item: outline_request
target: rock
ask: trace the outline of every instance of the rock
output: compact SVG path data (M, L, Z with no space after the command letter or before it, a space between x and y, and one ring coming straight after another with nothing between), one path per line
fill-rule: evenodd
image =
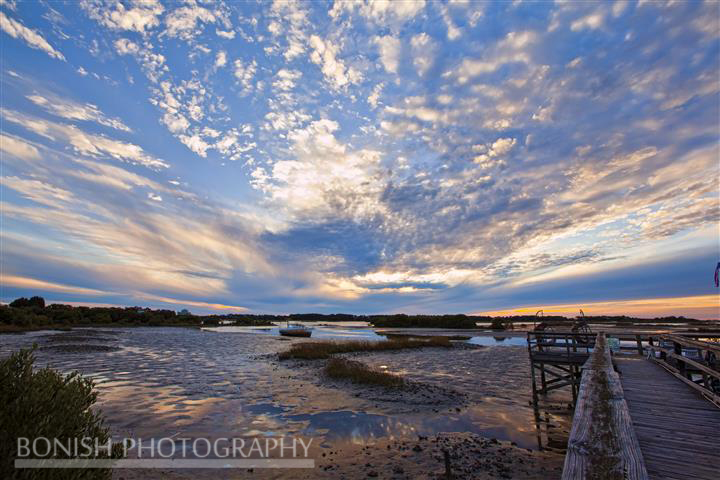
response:
M378 477L378 472L373 470L373 471L368 472L367 475L369 477Z

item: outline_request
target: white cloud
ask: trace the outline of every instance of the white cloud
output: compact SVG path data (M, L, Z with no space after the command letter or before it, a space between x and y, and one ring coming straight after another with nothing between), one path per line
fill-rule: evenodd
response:
M384 87L384 83L378 83L373 89L371 93L368 97L368 102L373 108L377 107L380 95L381 92Z
M490 168L496 166L505 164L504 160L497 158L503 156L510 152L516 143L516 139L512 138L499 138L491 144L481 145L473 145L473 152L481 153L472 160L477 164L479 164L481 168Z
M165 33L171 37L179 37L186 40L191 39L198 28L198 24L207 23L214 23L216 19L215 15L209 10L193 3L177 9L168 14L164 21L167 27Z
M346 145L339 142L334 134L340 126L332 120L320 120L312 123L306 128L290 132L288 136L291 142L293 158L276 162L269 173L262 169L255 170L253 185L267 193L277 207L285 210L292 216L322 217L333 214L356 218L369 218L381 211L379 199L382 189L379 166L380 152L368 150L349 151Z
M102 125L127 132L131 132L131 129L124 124L120 119L107 117L98 107L92 104L81 104L68 99L64 99L54 95L43 96L38 94L33 94L26 97L35 104L40 106L52 114L70 120L76 120L97 122Z
M376 23L382 24L401 23L410 20L420 13L425 7L425 0L363 0L352 2L340 0L336 0L329 14L334 18L338 18L343 11L352 11L357 10L363 17Z
M202 157L207 157L207 150L212 146L206 142L202 139L200 135L196 134L191 136L187 135L180 135L179 137L182 143L186 145L190 150Z
M157 54L152 51L150 43L146 41L146 47L141 47L136 43L124 38L119 38L114 43L116 51L119 55L131 55L137 58L141 65L147 78L152 82L157 83L162 75L170 70L165 63L165 57L161 54Z
M156 170L169 167L167 163L146 153L140 146L115 140L101 135L89 134L72 125L57 123L22 114L11 110L1 109L2 116L9 122L19 125L32 132L54 141L63 141L69 143L75 151L81 154L92 156L108 156L120 160L138 164Z
M273 87L280 90L285 91L290 90L294 88L297 82L302 76L302 72L295 70L281 69L277 72L275 81L273 83Z
M447 29L447 36L448 40L452 41L458 39L462 34L462 30L455 25L450 15L449 9L444 5L440 4L440 10L442 17Z
M220 68L224 67L227 63L227 55L225 51L219 51L216 56L215 65L216 68Z
M159 16L164 12L164 8L161 3L155 0L144 0L140 2L134 2L132 7L128 8L122 3L118 1L86 0L82 0L81 5L92 19L111 29L135 31L141 33L151 29L159 24Z
M273 36L278 37L284 33L287 46L283 54L286 60L289 61L303 54L307 49L308 37L305 31L308 27L307 11L302 8L303 3L283 0L274 0L271 7L271 14L273 19L269 24L268 29Z
M217 31L216 29L216 34L221 37L227 39L233 39L236 35L235 31L223 31L218 29Z
M374 43L378 44L381 61L386 71L390 73L397 73L400 60L401 50L401 44L399 39L390 35L378 36L374 38Z
M37 148L21 139L17 137L6 135L0 132L0 151L4 152L4 153L26 161L41 159Z
M571 23L571 30L576 31L584 29L597 29L603 25L604 17L604 13L598 11L576 20Z
M466 83L470 78L483 74L492 73L496 71L505 64L514 63L519 63L530 64L530 57L526 49L534 43L537 39L537 33L530 31L524 31L522 32L511 32L489 49L484 55L484 59L465 58L455 70L447 72L443 75L448 76L453 75L458 78L459 83Z
M311 55L311 60L322 68L321 70L327 81L336 89L340 89L345 88L347 84L358 83L361 79L361 73L351 67L346 67L341 59L336 58L339 52L337 44L330 42L326 42L318 36L312 35L310 39L310 43L314 50Z
M14 38L24 40L31 48L45 51L50 56L60 60L65 61L64 55L51 46L42 36L35 31L26 27L21 23L13 19L9 18L2 12L0 12L0 28Z
M250 63L245 64L238 58L234 63L234 74L243 88L242 94L247 94L251 92L253 88L253 84L252 82L256 72L257 64L255 60Z
M413 63L418 72L422 76L432 67L437 49L437 45L425 32L412 36L411 44L413 55Z
M618 0L613 4L612 11L614 16L617 17L621 15L624 12L628 5L628 1L626 0Z

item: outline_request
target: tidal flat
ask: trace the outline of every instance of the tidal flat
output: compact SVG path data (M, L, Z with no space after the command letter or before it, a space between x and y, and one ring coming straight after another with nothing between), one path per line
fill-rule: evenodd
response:
M491 336L453 342L453 348L436 347L341 354L345 357L402 378L410 387L400 389L333 379L323 374L324 360L280 360L278 354L294 343L306 341L279 337L267 330L215 331L185 328L77 328L68 332L42 331L0 336L0 355L38 343L36 366L50 365L64 372L77 370L96 381L100 407L115 438L172 438L299 437L312 440L310 455L316 466L313 470L115 470L113 478L442 478L447 467L444 452L449 451L447 461L455 478L559 478L571 416L568 397L557 391L536 413L530 404L531 394L528 357L523 339L495 339ZM319 338L364 338L362 329L328 327L320 331Z

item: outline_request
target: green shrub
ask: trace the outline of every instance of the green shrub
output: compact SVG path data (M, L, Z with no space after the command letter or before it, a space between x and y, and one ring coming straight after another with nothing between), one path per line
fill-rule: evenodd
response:
M91 409L97 398L92 380L84 378L77 372L64 375L49 367L33 370L35 345L31 350L21 350L0 361L0 478L7 479L110 479L111 469L14 469L14 461L18 456L18 438L29 438L31 443L37 438L57 439L67 445L68 439L95 438L99 445L106 446L110 440L109 429L103 425L103 419L100 413ZM117 459L120 455L120 445L115 443L112 456ZM109 458L102 450L99 455L85 458ZM76 458L60 452L55 458Z

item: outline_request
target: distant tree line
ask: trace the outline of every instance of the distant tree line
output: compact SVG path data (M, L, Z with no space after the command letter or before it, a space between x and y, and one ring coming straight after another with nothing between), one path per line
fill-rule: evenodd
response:
M93 307L58 304L45 305L45 300L41 297L36 296L31 298L19 298L7 305L0 306L0 331L28 330L51 327L57 328L88 325L127 326L193 326L226 324L235 325L271 325L275 316L255 315L194 315L185 310L178 314L172 310L137 307Z
M267 326L288 322L314 322L327 323L347 321L365 321L378 328L425 328L470 329L489 326L493 330L511 330L515 324L541 322L552 325L571 325L579 319L560 316L547 316L541 317L530 315L495 317L458 314L438 315L410 315L404 314L382 315L367 315L306 313L285 315L253 314L195 315L184 309L177 313L171 310L136 307L92 307L57 304L46 305L43 297L36 296L29 298L19 298L7 305L0 306L0 331L26 330L50 327L65 327L88 325L143 326L193 326L210 325ZM703 324L703 321L681 317L667 317L644 319L625 316L590 316L583 318L590 323L620 324L643 323L676 323Z

